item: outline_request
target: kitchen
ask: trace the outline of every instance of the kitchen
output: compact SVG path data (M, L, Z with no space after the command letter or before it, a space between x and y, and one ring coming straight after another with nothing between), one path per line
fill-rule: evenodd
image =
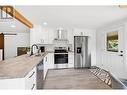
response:
M0 89L41 89L45 88L55 89L59 83L53 84L50 79L54 75L50 72L57 72L55 73L59 77L56 73L65 72L70 72L64 74L74 73L80 72L79 75L86 72L92 74L88 72L83 70L91 70L92 73L95 69L95 75L96 76L91 76L97 80L95 82L92 81L93 84L86 84L82 84L86 86L85 87L80 84L81 88L77 88L77 86L74 86L74 83L69 85L69 89L76 89L74 88L80 89L84 88L85 89L111 89L111 83L107 82L107 85L98 78L94 77L99 75L100 71L104 71L101 68L105 70L113 72L112 76L117 75L115 69L114 71L100 62L101 60L98 58L105 57L98 54L104 49L99 45L103 44L101 40L102 36L106 36L102 33L97 32L101 30L101 28L97 29L102 25L102 22L95 19L92 14L98 18L102 17L96 14L95 13L95 9L98 13L104 10L108 12L106 13L114 16L114 14L124 14L122 15L118 15L119 19L123 19L127 14L123 10L116 7L96 7L92 6L88 7L77 7L61 6L63 7L56 6L52 7L48 6L15 6L14 9L21 13L24 17L28 18L26 25L21 24L25 22L19 20L18 22L16 17L13 23L15 27L3 30L1 29L0 35L4 35L4 38L0 37L0 39L4 39L2 47L0 51L0 60L4 60L0 62ZM120 84L116 86L113 86L117 83L115 81L112 87L117 88L121 87L126 88L123 82L122 83L119 79L112 77ZM126 79L126 71L123 71L123 73L116 76L121 78ZM103 25L110 23L110 20L117 20L117 16L115 19L109 16L108 23L104 20ZM116 13L110 13L109 10L116 11ZM39 12L43 13L43 17L39 16ZM71 80L72 79L75 77L79 77L78 76L72 76ZM84 83L88 81L83 78ZM57 89L62 88L60 84ZM92 22L100 23L98 24L93 24ZM77 80L72 80L73 81L79 82L77 78ZM81 14L84 10L84 14L82 16ZM68 16L61 14L70 14ZM90 13L86 11L90 9ZM31 26L31 22L35 24ZM107 73L109 77L109 73L105 72L107 76ZM86 20L79 19L80 17ZM108 77L108 82L111 79ZM36 14L35 17L31 15ZM56 15L59 11L60 14ZM73 14L74 18L71 18ZM65 89L68 84L64 83L66 84ZM12 29L9 33L8 31ZM83 17L86 16L86 19ZM104 31L103 27L102 31ZM107 59L103 59L102 61ZM50 87L50 83L52 84ZM40 10L42 11L35 11ZM72 23L75 22L76 24ZM101 77L104 78L105 76ZM97 68L94 67L97 66ZM98 83L98 85L95 84ZM72 75L67 75L70 76ZM125 23L126 26L126 22Z

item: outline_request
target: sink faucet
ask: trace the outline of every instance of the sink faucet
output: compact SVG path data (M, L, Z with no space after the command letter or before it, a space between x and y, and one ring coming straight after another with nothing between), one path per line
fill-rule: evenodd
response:
M33 48L35 45L38 50L37 54L38 52L39 54L39 47L35 44L34 43L31 47L31 55L33 55Z

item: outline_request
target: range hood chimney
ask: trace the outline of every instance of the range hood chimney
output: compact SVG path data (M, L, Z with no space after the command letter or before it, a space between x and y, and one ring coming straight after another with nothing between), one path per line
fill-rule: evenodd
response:
M62 28L59 28L56 30L57 34L56 38L53 40L56 42L63 42L68 43L67 34L67 30L66 30Z
M58 39L64 39L64 30L62 28L58 28L60 29L57 29L57 33Z

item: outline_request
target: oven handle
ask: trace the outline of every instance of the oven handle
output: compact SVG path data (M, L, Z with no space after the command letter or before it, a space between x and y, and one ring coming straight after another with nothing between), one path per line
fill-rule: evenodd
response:
M68 55L68 53L54 53L54 55Z

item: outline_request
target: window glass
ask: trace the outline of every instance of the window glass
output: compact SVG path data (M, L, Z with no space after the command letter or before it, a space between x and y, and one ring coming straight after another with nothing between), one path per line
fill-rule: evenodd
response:
M118 32L116 30L115 32L111 32L107 33L107 51L118 52Z

